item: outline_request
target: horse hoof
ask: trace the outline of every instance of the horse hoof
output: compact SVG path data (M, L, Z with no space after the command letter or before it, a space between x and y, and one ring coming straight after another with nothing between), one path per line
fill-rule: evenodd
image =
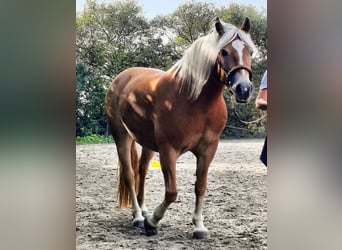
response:
M208 239L209 237L209 232L207 231L194 231L193 234L193 238L196 239Z
M147 237L148 236L156 235L157 233L157 228L156 228L152 226L148 223L147 218L145 218L144 222L144 226L146 233Z
M133 222L133 227L140 228L144 228L144 221L142 220L136 220L134 221Z

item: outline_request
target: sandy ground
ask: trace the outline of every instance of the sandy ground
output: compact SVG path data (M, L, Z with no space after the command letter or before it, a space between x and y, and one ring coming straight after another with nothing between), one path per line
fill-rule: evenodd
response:
M251 140L230 140L220 141L217 152L209 170L207 191L204 203L204 222L211 235L209 239L203 240L192 239L193 226L191 220L194 208L195 158L191 153L184 154L177 160L177 174L178 196L177 201L171 205L161 222L159 230L157 235L148 237L143 234L141 229L132 228L132 217L131 208L120 209L116 200L117 170L118 161L116 151L115 144L76 145L76 209L77 213L76 230L76 239L77 249L267 249L267 202L266 181L267 171L260 161L259 156L263 143L263 139L253 139ZM147 174L146 189L146 205L151 212L163 200L164 188L163 177L160 168L151 168ZM158 161L158 153L154 158Z

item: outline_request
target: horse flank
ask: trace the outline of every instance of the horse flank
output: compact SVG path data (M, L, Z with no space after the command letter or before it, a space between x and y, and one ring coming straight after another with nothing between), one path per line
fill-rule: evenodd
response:
M216 32L215 27L213 27L208 35L198 38L185 52L182 58L173 66L167 72L174 72L172 77L180 79L180 86L179 93L185 93L190 100L196 100L199 96L205 84L207 83L217 58L219 51L227 44L234 40L237 36L251 48L253 52L257 52L257 49L251 39L249 34L230 24L225 23L221 21L223 25L225 33L221 36Z

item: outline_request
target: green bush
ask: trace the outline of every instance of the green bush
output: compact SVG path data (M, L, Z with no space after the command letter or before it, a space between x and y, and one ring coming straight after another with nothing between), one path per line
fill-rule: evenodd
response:
M76 144L87 144L104 143L109 143L114 142L112 137L110 136L106 137L102 135L93 134L93 135L86 136L82 137L78 136L76 138Z

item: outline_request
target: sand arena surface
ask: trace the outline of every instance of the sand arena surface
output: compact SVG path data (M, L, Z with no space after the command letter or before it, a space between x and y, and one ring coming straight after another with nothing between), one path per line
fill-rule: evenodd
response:
M263 139L247 140L224 140L220 141L215 157L209 169L207 189L203 205L204 224L210 232L210 238L205 240L198 240L192 239L193 226L191 222L194 209L195 196L194 192L195 174L195 158L190 152L183 155L177 160L177 174L178 196L177 201L170 206L161 222L157 235L148 237L142 234L142 229L132 228L132 214L130 208L120 209L116 200L118 159L115 144L76 145L76 209L77 213L76 222L76 239L77 249L267 249L267 203L266 182L267 170L260 161L259 157L263 143ZM146 182L146 205L151 212L163 200L164 192L164 183L161 169L150 167ZM153 159L158 160L158 153Z

